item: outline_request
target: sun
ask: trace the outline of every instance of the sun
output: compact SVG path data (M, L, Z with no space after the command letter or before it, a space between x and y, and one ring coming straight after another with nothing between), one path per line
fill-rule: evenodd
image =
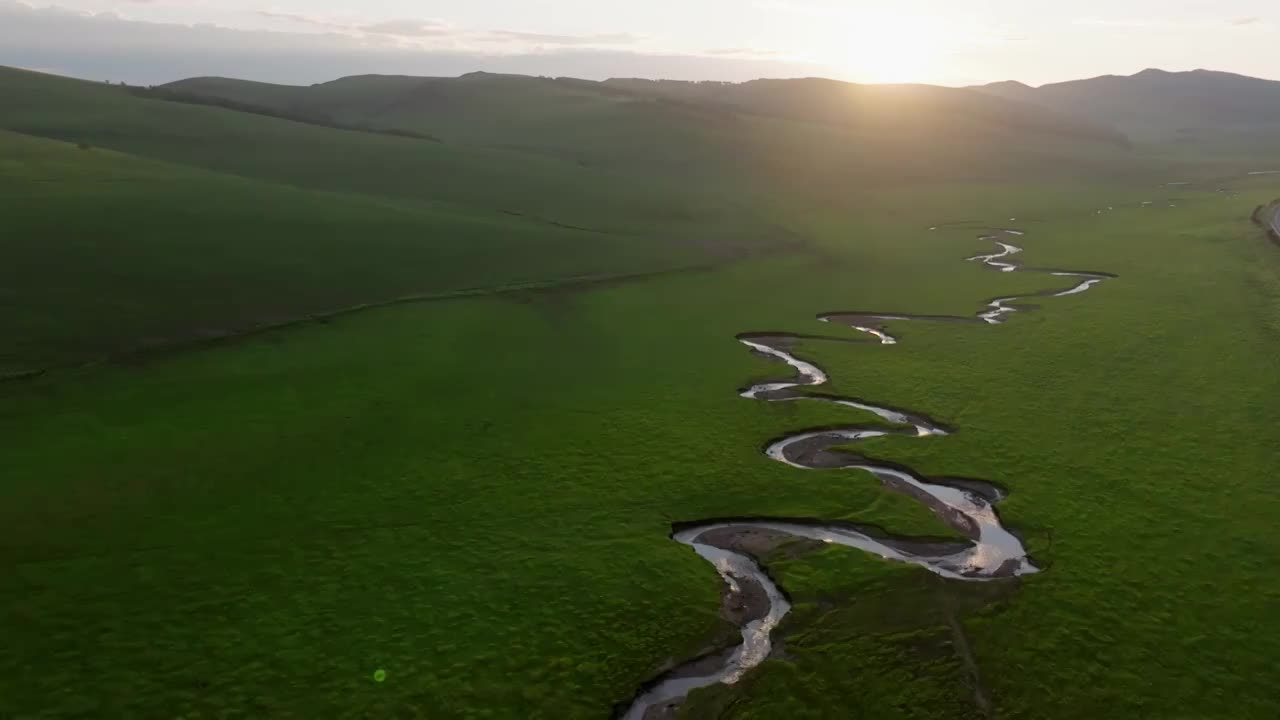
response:
M937 19L929 16L904 13L890 9L869 8L852 15L845 21L841 47L829 62L853 79L864 82L886 83L895 82L928 82L943 71L942 63L953 39L948 36L947 28Z

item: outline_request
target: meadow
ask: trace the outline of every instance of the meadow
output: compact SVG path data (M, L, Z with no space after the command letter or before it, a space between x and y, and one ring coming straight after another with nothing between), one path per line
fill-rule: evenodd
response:
M0 308L0 328L11 340L0 352L0 377L205 341L360 306L411 297L435 296L671 270L723 261L728 252L760 251L770 245L747 241L734 248L709 248L645 237L560 227L498 212L463 208L422 208L358 195L314 192L91 148L0 131L0 191L5 197L5 260L0 270L6 301Z
M1018 580L960 584L838 547L787 546L763 560L793 601L775 656L737 685L696 692L680 712L685 718L1276 717L1280 691L1270 667L1280 648L1270 611L1280 597L1273 446L1280 339L1280 258L1249 214L1280 195L1276 177L1243 174L1274 166L1266 144L1238 134L1195 142L1133 144L1032 110L921 86L865 104L912 102L916 112L831 120L823 83L754 87L732 107L663 96L705 90L475 75L421 93L416 78L351 78L311 89L204 80L183 87L300 118L322 112L329 127L200 103L173 103L154 93L0 68L0 172L0 329L10 340L0 352L0 717L299 717L605 718L659 672L736 636L718 612L719 582L708 564L668 537L672 523L728 516L790 516L852 521L902 535L954 535L926 509L855 472L802 472L762 458L763 444L787 432L874 419L820 404L749 402L734 391L785 371L749 354L734 336L764 330L812 334L796 351L831 372L829 391L922 412L958 430L949 438L868 440L856 449L933 476L986 478L1011 492L998 508L1045 572ZM1080 296L1044 299L1003 326L893 322L899 346L871 345L815 316L840 309L969 316L991 298L1045 289L1045 275L993 273L963 259L990 250L983 227L1021 227L1026 265L1105 271L1119 276Z
M606 279L721 264L746 256L774 253L796 245L797 238L742 197L704 187L599 171L551 158L322 127L221 109L139 98L127 89L0 67L0 91L21 101L0 106L0 181L5 219L5 262L0 265L0 331L13 338L0 353L0 378L226 337L361 306L403 299Z
M964 221L1025 227L1026 264L1111 271L1120 278L1081 296L1043 300L1043 308L996 327L916 323L894 325L898 347L807 341L799 352L832 372L831 390L922 411L960 430L939 442L870 441L858 449L935 475L983 477L1011 490L1000 510L1046 571L1023 580L979 585L949 583L839 547L767 561L798 607L782 629L783 651L738 685L695 694L683 712L689 718L973 718L973 689L957 647L957 629L972 650L983 686L1001 718L1274 717L1280 709L1271 663L1280 650L1271 610L1280 595L1280 544L1270 534L1280 495L1267 479L1280 458L1266 438L1279 419L1280 271L1275 249L1248 216L1280 191L1267 177L1240 182L1238 197L1202 188L1160 189L1156 179L1091 183L948 184L868 191L841 207L814 208L783 197L763 212L809 240L805 251L608 285L542 288L372 310L203 350L50 373L0 388L0 565L0 605L7 641L0 648L0 709L14 717L300 717L603 718L659 670L733 634L717 614L718 581L710 566L668 538L671 522L720 516L767 515L856 520L904 534L939 535L948 531L921 507L854 473L804 472L764 460L761 445L785 431L868 419L805 403L762 404L736 397L735 388L783 372L749 354L733 337L753 329L841 335L813 318L833 309L969 315L991 297L1044 288L1043 276L989 272L963 259L988 247ZM1178 207L1139 205L1169 195Z

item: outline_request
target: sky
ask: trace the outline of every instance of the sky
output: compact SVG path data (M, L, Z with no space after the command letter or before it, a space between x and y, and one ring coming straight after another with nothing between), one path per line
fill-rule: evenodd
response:
M917 82L960 86L1011 79L1034 85L1106 74L1129 74L1152 66L1174 71L1207 68L1280 80L1280 12L1274 0L1119 0L881 0L481 0L85 0L0 0L0 64L94 79L157 84L196 75L220 75L301 85L362 73L454 75L477 70L589 78L636 77L741 81L758 77L822 76L858 82Z

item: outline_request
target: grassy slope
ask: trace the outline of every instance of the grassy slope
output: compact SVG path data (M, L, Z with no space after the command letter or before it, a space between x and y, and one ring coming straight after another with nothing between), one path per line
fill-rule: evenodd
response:
M1123 138L1105 127L1092 125L1033 104L968 90L921 85L861 85L821 79L761 80L738 84L613 80L602 83L568 78L551 78L475 73L456 78L436 78L374 75L354 76L306 87L267 84L226 78L194 78L165 85L160 89L226 99L286 111L317 112L350 122L377 121L387 127L398 121L438 122L450 136L481 138L523 123L563 125L568 116L601 114L620 109L634 111L645 106L740 112L747 115L785 118L878 132L885 140L936 130L944 119L954 136L976 135L988 130L1015 130L1123 144ZM518 110L525 118L512 117Z
M414 116L418 122L437 121L452 140L491 135L499 128L518 122L561 122L569 115L580 113L591 115L618 105L635 105L636 95L624 91L605 93L596 83L559 81L551 79L477 73L459 78L437 78L370 75L349 77L306 87L260 83L228 78L190 78L160 88L253 104L277 110L322 113L346 122L376 122L384 127Z
M857 518L904 532L941 532L922 510L857 478L794 471L760 459L759 444L787 429L848 421L833 409L746 403L731 390L767 369L729 339L738 331L776 327L818 332L814 312L850 307L966 313L988 296L1040 286L1041 278L988 273L958 260L977 248L968 232L920 232L931 221L1018 216L1035 224L1028 260L1121 272L1123 279L1000 328L905 325L901 347L816 344L804 351L832 369L839 389L926 411L963 429L940 443L889 441L864 448L936 473L986 476L1015 490L1002 510L1051 570L1015 588L955 586L837 549L772 565L797 600L787 653L731 693L706 692L691 713L736 699L729 717L966 717L972 713L942 608L960 612L1002 717L1268 717L1277 714L1267 660L1280 652L1268 628L1276 546L1267 533L1280 499L1261 482L1280 457L1256 440L1275 426L1276 259L1243 220L1264 193L1229 200L1187 194L1180 209L1135 209L1155 190L938 184L904 193L880 189L873 169L944 178L928 163L991 155L992 146L960 147L907 168L847 130L752 116L727 133L761 150L749 170L805 194L824 183L859 209L822 215L783 196L775 204L828 240L818 255L586 292L539 292L384 310L191 355L52 376L0 392L0 527L0 613L8 642L0 651L0 715L123 716L164 715L598 717L669 656L684 657L716 634L714 574L665 537L670 520L755 513ZM726 228L722 201L672 201L698 178L730 176L722 116L651 104L666 134L635 135L649 123L552 126L524 153L440 146L138 99L115 89L4 71L0 82L29 101L0 108L0 125L274 182L258 182L6 136L22 163L2 166L19 217L24 270L4 279L52 310L46 321L18 306L13 333L46 332L59 352L126 316L145 329L204 313L223 323L227 306L189 288L253 287L261 295L236 318L277 308L281 283L306 300L420 281L418 232L442 226L456 253L436 278L448 288L459 266L485 277L577 270L580 235L494 217L500 208L649 235ZM665 189L580 167L564 147L629 174L670 171L672 159L700 147L682 183ZM495 226L557 247L554 257L512 255L492 237ZM354 256L348 238L372 224L397 267ZM670 260L672 245L648 254L619 238L599 262ZM178 235L205 263L156 255ZM1011 155L990 160L1003 173L1045 162ZM351 198L281 189L278 183L378 197ZM1118 167L1087 153L1074 172ZM124 254L89 232L138 241ZM50 169L58 183L32 185L33 168ZM89 221L53 216L73 203ZM1127 208L1098 218L1089 211L1105 203Z
M1201 718L1272 717L1280 688L1267 668L1278 647L1256 633L1272 623L1266 609L1280 591L1270 571L1280 548L1263 530L1280 497L1265 480L1280 459L1274 446L1256 440L1280 419L1274 400L1280 331L1280 258L1243 219L1250 206L1276 193L1275 186L1230 200L1188 192L1177 210L1124 207L1100 217L1029 219L1026 261L1055 267L1107 269L1122 276L1091 294L1043 301L1043 313L1019 317L993 333L961 327L897 324L904 350L891 361L815 345L811 352L849 393L872 387L876 395L956 422L962 431L945 443L888 442L878 453L932 473L996 479L1014 490L1000 511L1025 537L1047 572L1010 589L935 583L913 571L899 571L896 583L871 561L849 559L833 549L817 560L779 563L773 571L802 598L787 648L795 663L779 663L749 681L741 694L709 693L689 716L718 707L727 694L738 702L727 718L824 717L825 709L853 707L852 717L970 717L973 710L949 708L945 701L971 695L960 668L938 669L940 647L949 646L942 610L948 605L972 612L963 622L1000 718L1188 717ZM951 678L950 694L920 676ZM914 664L879 664L895 652Z
M994 157L989 167L953 154L889 151L845 129L659 102L597 84L486 76L450 81L446 115L456 126L476 125L475 141L523 147L521 152L349 132L214 108L139 98L123 88L0 68L0 91L20 101L0 106L0 128L91 145L84 153L4 132L0 142L7 159L0 171L12 230L5 242L14 259L3 271L12 298L0 320L16 338L0 359L0 376L133 349L228 333L344 306L414 294L599 273L629 273L727 259L792 240L772 219L791 198L842 205L888 180L997 172L1005 157L962 142L938 145ZM320 93L328 110L381 107L375 99L421 79L357 78L304 89L240 83L254 103L286 91ZM1042 149L1056 158L1089 154L1092 144L1064 140L1065 145ZM422 98L414 96L396 111L421 120ZM988 142L1020 140L994 131Z
M731 107L751 114L809 120L840 126L872 128L889 137L915 133L923 129L937 130L941 119L958 138L986 129L1017 130L1038 134L1087 138L1124 146L1124 138L1110 129L1029 103L992 96L967 89L915 84L857 84L819 78L797 79L763 79L740 83L699 83L662 81L610 80L606 87L622 88L659 97Z
M1132 76L1108 76L1046 85L1035 89L1018 83L996 83L975 89L1002 97L1041 105L1052 110L1120 128L1151 151L1157 152L1174 161L1212 161L1235 170L1272 169L1280 160L1280 82L1204 70L1173 73L1149 69Z
M0 67L0 93L23 100L0 107L0 128L74 142L83 142L146 157L316 190L372 195L407 202L461 206L488 211L509 211L557 222L599 230L704 243L759 236L760 222L744 222L744 208L707 188L675 187L588 169L558 159L328 128L216 108L140 98L121 88Z
M634 237L569 230L495 213L397 205L368 198L312 192L141 159L101 149L81 150L69 144L0 132L0 192L5 210L4 262L0 270L6 301L0 305L0 332L11 339L0 353L0 376L139 348L215 336L349 306L399 297L594 275L651 271L706 261L699 248Z
M748 378L776 372L731 341L737 331L777 328L822 332L812 314L846 307L923 312L971 312L984 297L1041 286L1039 277L990 273L960 260L980 247L967 231L922 232L929 222L1018 214L1032 224L1027 261L1117 271L1122 279L996 328L904 324L897 347L813 343L804 352L831 368L837 389L922 410L962 428L953 438L862 446L930 472L987 477L1013 489L1002 510L1049 569L993 603L947 584L1003 717L1271 717L1278 711L1269 660L1280 652L1269 609L1280 590L1271 568L1279 551L1270 531L1280 498L1263 479L1280 458L1259 438L1273 427L1280 283L1274 251L1245 220L1262 192L1230 200L1189 194L1180 209L1136 210L1148 190L1062 192L1024 185L998 193L970 187L874 198L879 215L809 217L826 242L824 254L598 290L394 308L136 368L105 368L11 388L0 401L0 433L13 441L0 459L1 613L12 632L0 653L0 695L10 712L72 717L246 714L282 717L600 717L668 656L682 657L717 632L714 573L665 536L671 520L758 513L857 518L905 532L938 532L937 524L913 503L879 492L867 478L792 470L758 456L761 443L785 430L850 420L831 408L750 403L732 392ZM838 548L773 566L798 602L786 654L742 685L728 717L971 717L968 694L942 619L940 589L927 577ZM1099 217L1089 211L1107 201L1125 209Z
M346 122L431 133L467 145L519 150L604 168L723 183L742 189L773 192L781 182L798 187L806 198L832 186L847 194L889 182L962 177L1069 176L1087 172L1116 172L1131 159L1116 138L1040 108L967 91L922 86L878 87L815 80L771 81L728 86L715 84L596 83L578 80L475 74L459 78L353 77L304 88L200 77L166 86L184 92L289 110L329 115Z
M601 173L555 159L336 130L219 109L141 99L117 87L0 68L0 92L17 101L0 106L0 127L89 145L89 150L0 130L0 203L9 225L3 243L9 260L0 270L8 300L0 311L0 328L15 338L0 355L0 377L122 351L232 332L342 307L403 296L599 274L621 275L716 262L792 242L794 238L741 200L713 191Z

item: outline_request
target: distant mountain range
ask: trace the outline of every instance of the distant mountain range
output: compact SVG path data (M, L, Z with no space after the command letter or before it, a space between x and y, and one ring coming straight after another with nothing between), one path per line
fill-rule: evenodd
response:
M610 115L622 110L643 111L657 102L670 110L704 114L738 114L811 122L843 129L896 137L937 130L939 121L945 121L953 132L1014 130L1125 144L1125 139L1115 130L1087 119L1066 115L1018 98L995 98L993 93L925 85L889 85L857 84L817 78L756 80L742 83L612 79L603 82L476 72L459 77L355 76L307 87L277 85L213 77L187 79L156 88L176 99L223 101L245 108L255 106L277 113L316 117L373 127L409 129L431 128L451 137L475 139L495 123L509 129L536 119L540 124L585 113Z
M166 344L359 303L531 281L703 266L795 247L828 212L877 208L880 197L944 186L956 188L1156 185L1174 178L1225 177L1280 168L1280 83L1221 73L1151 71L1033 88L1009 82L965 89L918 85L861 85L814 78L726 83L616 79L604 81L475 73L458 77L354 76L305 87L205 77L154 87L131 87L0 67L0 162L17 193L11 236L22 240L10 276L41 315L79 317L85 296L119 296L117 312L99 326L28 321L22 311L8 313L12 335L36 338L0 356L0 376L152 343ZM244 306L210 301L245 286ZM88 242L108 228L112 242Z
M998 82L969 89L1010 100L1033 104L1079 119L1116 128L1135 139L1152 140L1173 139L1206 131L1232 131L1249 132L1280 128L1280 82L1208 70L1177 72L1148 69L1130 76L1107 76L1045 85L1037 88L1013 81Z
M955 139L1011 132L1025 136L1069 138L1115 144L1220 138L1235 134L1280 133L1280 82L1204 70L1173 72L1151 69L1129 76L1108 76L1032 87L1012 80L960 89L923 85L863 85L823 79L758 80L742 83L659 81L636 79L587 80L473 73L459 77L355 76L303 88L210 77L182 80L155 89L173 99L231 104L236 107L382 129L428 133L471 142L542 145L548 127L616 121L620 113L653 116L653 103L663 103L666 113L744 115L816 123L888 141L918 142L943 130Z
M86 86L63 78L9 70L0 73L0 88L15 102L0 110L0 127L42 136L94 142L124 150L179 128L159 122L185 104L184 122L216 133L226 110L349 131L395 135L437 145L431 157L472 166L477 151L484 153L486 171L511 174L533 163L550 161L570 176L580 171L620 173L668 187L675 181L702 189L734 184L772 193L784 184L808 199L899 182L1117 175L1205 159L1252 166L1267 149L1280 147L1280 83L1204 70L1176 73L1149 69L1128 77L1111 76L1033 87L1010 81L962 89L916 84L857 84L817 78L755 80L741 83L619 79L599 81L476 72L456 77L352 76L308 86L281 85L217 77L198 77L149 88L116 88L109 115L92 100ZM442 192L457 187L438 177ZM98 122L84 124L85 113L94 113ZM276 124L271 132L288 133L288 126Z
M599 169L661 177L701 178L707 184L755 182L758 188L782 182L806 185L806 195L891 181L1091 174L1131 167L1128 138L1114 128L1026 102L967 89L919 85L864 85L814 78L727 83L617 79L598 81L476 72L458 77L354 76L309 86L287 86L214 77L195 78L137 91L158 99L213 105L336 127L411 134L457 145L536 154Z

